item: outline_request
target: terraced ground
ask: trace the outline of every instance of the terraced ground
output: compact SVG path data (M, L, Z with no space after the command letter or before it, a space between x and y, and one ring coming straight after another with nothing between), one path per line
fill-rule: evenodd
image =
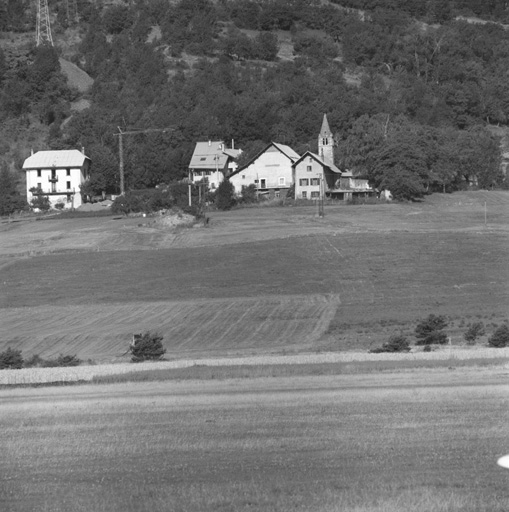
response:
M462 343L463 324L480 318L492 328L508 317L509 295L508 232L509 194L502 192L475 192L432 196L422 203L348 206L327 206L325 219L316 218L314 207L256 208L211 213L209 226L169 231L149 219L88 218L84 219L7 222L0 223L0 350L10 345L21 348L24 353L51 357L61 353L76 353L80 358L107 361L122 358L132 333L150 329L163 333L169 356L325 350L364 350L400 330L411 332L416 320L430 313L449 315L452 344Z

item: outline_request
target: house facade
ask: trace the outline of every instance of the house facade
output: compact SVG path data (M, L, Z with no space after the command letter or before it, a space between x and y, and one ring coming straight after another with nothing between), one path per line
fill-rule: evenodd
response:
M285 197L289 189L293 183L293 172L292 165L299 159L299 155L291 148L285 145L272 142L262 151L253 158L245 165L232 173L229 178L235 189L235 194L240 195L244 186L255 185L258 196L270 198L279 197Z
M318 199L329 198L341 200L349 200L355 197L366 197L375 195L375 191L370 187L368 180L356 177L349 171L341 171L334 163L334 138L325 114L318 139L318 154L308 151L293 164L293 169L295 185L295 199Z
M234 172L238 168L235 160L242 152L242 150L232 148L227 148L223 141L209 141L203 142L197 142L189 166L189 178L193 184L206 183L211 190L215 190L223 180L227 176Z
M35 195L42 195L47 196L52 207L59 203L68 209L77 208L82 204L81 186L89 177L91 161L84 153L78 150L56 150L54 151L39 151L27 158L23 165L23 169L26 173L26 193L28 203Z

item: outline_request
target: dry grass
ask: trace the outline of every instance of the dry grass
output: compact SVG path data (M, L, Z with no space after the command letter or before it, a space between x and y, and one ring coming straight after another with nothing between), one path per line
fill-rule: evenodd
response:
M150 511L264 511L463 512L505 512L507 508L507 475L494 462L507 451L507 386L490 371L458 372L452 381L450 372L366 376L306 377L226 381L222 382L148 383L62 388L0 390L3 413L0 417L0 473L7 476L0 487L0 501L7 511Z
M83 366L62 368L31 368L19 370L0 370L0 386L22 386L44 384L63 384L83 382L107 383L198 379L202 380L317 375L336 375L424 369L500 366L507 365L509 358L509 348L501 349L487 348L485 349L453 350L447 349L431 353L380 354L360 353L333 353L286 355L270 355L228 358L201 359L183 359L170 361Z
M0 350L12 344L29 356L36 353L49 358L63 352L106 363L123 353L132 333L147 329L162 331L170 357L185 357L272 352L365 350L382 344L394 331L411 334L416 321L430 313L448 315L450 322L448 332L455 346L462 344L464 327L471 320L481 320L488 325L488 334L507 317L509 270L507 263L509 194L498 191L432 196L422 203L327 207L326 218L317 220L313 207L265 208L211 213L211 227L175 232L147 225L139 227L139 219L68 219L0 224L0 284ZM488 200L488 227L484 226L484 200Z

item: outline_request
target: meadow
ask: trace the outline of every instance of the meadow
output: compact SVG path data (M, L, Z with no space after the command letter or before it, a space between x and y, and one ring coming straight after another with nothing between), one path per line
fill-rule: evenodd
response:
M313 376L198 381L166 382L0 390L2 409L0 417L0 502L2 510L15 512L134 511L227 511L484 512L506 512L509 505L509 472L495 465L497 458L509 452L507 370L465 369L453 371L445 369L393 374Z
M100 362L121 361L132 333L155 329L164 335L169 357L277 352L366 350L399 331L411 334L416 321L431 313L447 315L450 321L449 332L453 344L461 344L465 324L482 319L488 326L488 331L507 318L509 299L508 230L509 194L504 192L472 192L432 196L422 203L378 205L327 206L325 219L316 218L314 207L258 208L210 213L210 224L191 229L164 229L143 218L102 218L52 219L39 222L3 222L0 226L0 349L14 344L26 353L52 357L63 352ZM486 224L484 211L486 201L488 214Z
M314 207L258 208L210 213L210 225L189 229L166 230L143 218L96 218L52 219L40 222L5 222L0 225L0 349L14 345L28 355L52 357L64 352L100 362L123 361L132 333L155 329L164 336L169 358L313 351L364 351L383 342L389 335L400 331L411 335L416 321L431 313L447 315L452 345L461 345L466 324L480 319L488 325L488 334L507 317L509 302L508 228L509 194L504 192L471 192L432 196L421 203L377 205L327 206L324 219L316 218Z

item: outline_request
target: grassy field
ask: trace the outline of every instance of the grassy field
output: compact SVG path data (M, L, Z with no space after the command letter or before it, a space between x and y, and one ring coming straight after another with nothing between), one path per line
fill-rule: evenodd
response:
M507 372L444 370L394 374L245 379L221 381L195 381L0 390L2 413L0 417L0 508L10 512L137 511L228 511L483 512L506 512L509 505L509 473L496 465L497 458L509 452Z
M41 222L5 222L0 225L0 350L9 345L21 348L25 353L53 357L61 353L73 353L82 358L108 362L122 356L132 333L150 329L163 333L169 357L220 354L295 351L363 350L382 343L390 334L401 331L411 334L417 320L431 313L448 315L450 323L449 334L454 345L464 342L462 336L468 322L483 320L488 326L488 334L509 315L508 223L509 194L500 191L431 196L424 203L327 207L325 219L316 218L312 207L274 208L254 208L211 214L210 226L184 230L165 230L148 219L122 219L104 218L48 220ZM484 201L488 212L486 226L484 222Z

